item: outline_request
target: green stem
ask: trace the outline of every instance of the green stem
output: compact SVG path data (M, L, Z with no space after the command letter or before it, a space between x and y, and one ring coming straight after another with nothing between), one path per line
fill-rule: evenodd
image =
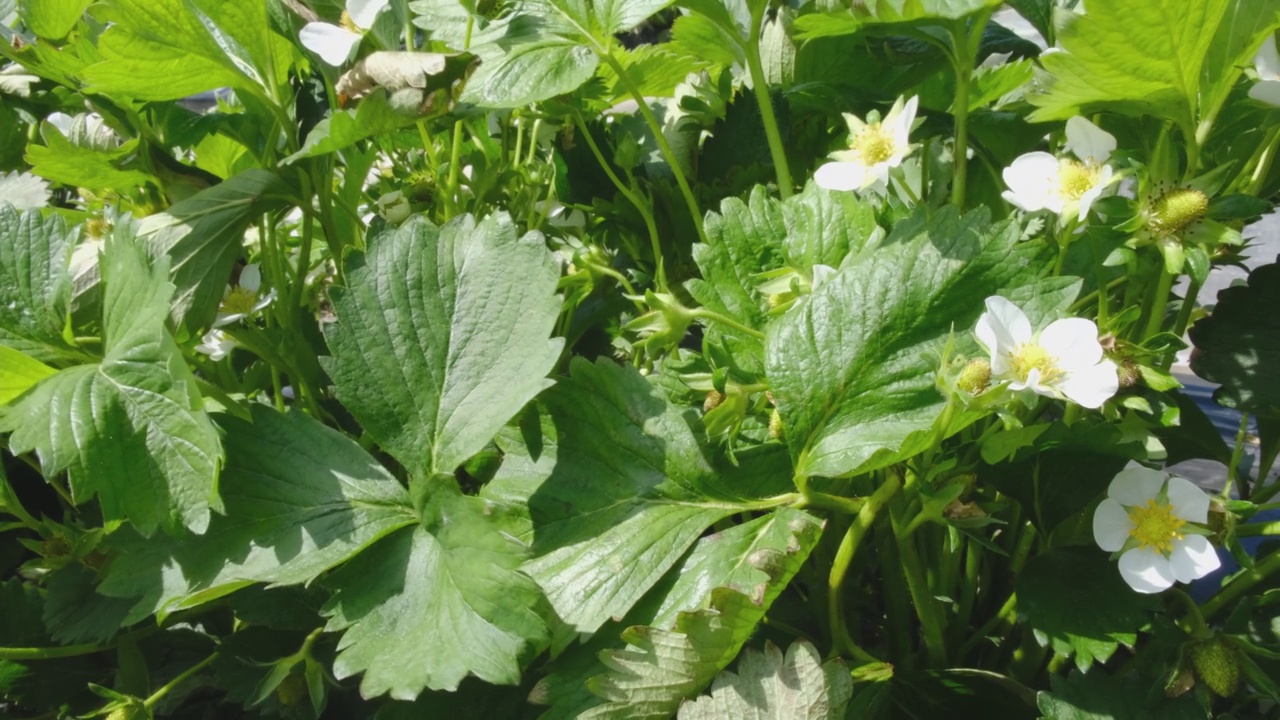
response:
M182 673L156 691L144 701L144 705L147 709L151 709L178 686L198 673L214 661L219 653L215 652Z
M1269 173L1280 145L1280 128L1274 128L1259 151L1258 160L1250 177L1249 183L1244 189L1244 193L1256 196Z
M839 648L861 662L874 662L875 658L857 645L850 635L844 618L842 587L850 564L859 546L872 526L881 509L897 494L902 485L898 476L891 473L862 506L854 518L839 547L829 575L828 590L828 615L833 640Z
M459 211L461 204L461 196L459 188L460 164L463 129L463 120L459 120L454 123L448 173L446 181L445 206L445 220L449 219Z
M958 653L958 661L963 662L967 655L971 652L987 637L993 634L1005 635L1014 624L1016 620L1016 609L1017 603L1016 594L1011 594L995 615L974 633L961 647Z
M1227 475L1221 496L1226 499L1230 498L1234 481L1240 480L1241 488L1241 497L1247 499L1249 489L1245 480L1239 473L1239 464L1243 456L1245 443L1250 416L1249 412L1243 412L1235 439L1234 448L1227 467Z
M1168 597L1175 599L1183 605L1186 611L1186 618L1191 627L1191 635L1197 639L1204 639L1211 636L1212 632L1208 627L1202 614L1200 606L1188 595L1184 592L1175 588L1170 588L1167 592Z
M1151 303L1148 309L1150 313L1143 337L1144 341L1159 333L1163 324L1168 298L1174 278L1161 263L1159 270L1159 277L1156 284Z
M1201 607L1204 618L1212 618L1248 591L1276 572L1280 572L1280 551L1273 551L1266 558L1259 562L1250 570L1243 571L1229 579L1219 592L1207 600Z
M693 317L707 320L725 325L757 339L762 340L766 337L764 333L719 313L703 308L699 308L692 311Z
M1236 536L1241 537L1270 536L1280 536L1280 521L1272 521L1274 522L1244 524L1236 527L1235 532Z
M702 213L681 165L662 132L661 124L657 119L640 89L635 83L628 72L612 55L607 48L597 48L597 52L603 61L611 67L627 91L638 104L639 110L655 139L675 178L692 218L700 241L705 244L709 244L703 225Z
M159 631L160 627L156 626L119 636L112 642L105 644L92 643L51 647L0 647L0 660L22 661L33 660L55 659L87 655L114 650L122 640L137 640Z
M956 79L956 92L953 107L955 126L952 196L952 203L963 210L965 202L967 181L968 123L971 81L976 51L975 40L980 40L988 13L976 16L971 29L965 19L958 20L950 26L950 33L954 50L951 57Z
M939 668L946 667L947 655L943 620L940 614L941 609L930 590L922 561L915 542L906 532L904 517L908 508L900 495L895 502L895 509L890 514L891 523L897 542L901 565L917 616L920 622L927 656L930 665Z
M1034 525L1029 520L1024 526L1023 530L1011 555L1010 568L1011 574L1015 576L1020 573L1029 557L1037 533Z
M768 6L766 2L753 2L750 37L744 49L755 97L759 107L768 144L775 169L781 198L785 200L793 194L794 185L772 101L760 57L760 37L765 12Z
M1183 335L1190 321L1190 317L1196 306L1198 297L1202 284L1192 279L1190 282L1175 322L1173 333L1179 337Z
M1102 255L1101 243L1094 233L1087 233L1089 238L1090 246L1094 260L1095 281L1099 290L1098 294L1097 325L1104 333L1107 326L1109 317L1109 293L1102 290L1107 287L1104 263L1105 259Z
M866 499L858 499L829 494L806 488L806 492L801 497L801 501L794 506L800 508L812 507L829 510L846 514L855 515L859 513L865 505Z

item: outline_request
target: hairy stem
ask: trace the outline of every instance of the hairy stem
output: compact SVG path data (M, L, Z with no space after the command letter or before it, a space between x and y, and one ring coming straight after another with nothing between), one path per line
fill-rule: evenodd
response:
M828 588L828 614L831 631L835 645L861 662L874 662L875 658L857 645L852 638L845 623L842 589L849 566L859 546L868 533L881 509L898 493L902 485L898 476L891 473L862 506L854 518L839 547L829 575Z

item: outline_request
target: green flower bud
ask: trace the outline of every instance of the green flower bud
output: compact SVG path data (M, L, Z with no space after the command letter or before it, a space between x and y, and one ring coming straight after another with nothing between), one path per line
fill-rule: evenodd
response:
M1204 216L1208 208L1209 200L1206 194L1199 190L1187 188L1178 188L1165 193L1155 200L1151 207L1149 222L1151 230L1161 235L1176 235Z
M784 430L781 416L778 410L774 409L771 413L769 422L768 431L769 439L782 439Z
M988 360L980 358L971 361L963 368L957 380L956 384L960 389L973 395L980 394L988 388L991 376L991 367Z
M1239 685L1240 672L1234 649L1220 637L1216 636L1208 640L1196 641L1189 647L1188 655L1197 677L1216 694L1222 697L1228 697L1235 693Z
M626 324L623 329L635 332L641 337L640 345L652 353L678 346L694 318L693 312L679 303L675 297L669 294L646 291L644 299L652 311Z
M298 673L292 673L275 688L276 699L284 706L291 706L299 703L308 696L307 684L302 674Z

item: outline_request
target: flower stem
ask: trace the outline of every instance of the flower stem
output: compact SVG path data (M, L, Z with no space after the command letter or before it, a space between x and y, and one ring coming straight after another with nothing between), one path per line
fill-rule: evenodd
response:
M1105 332L1109 317L1109 290L1106 279L1104 263L1105 259L1101 253L1102 249L1100 240L1092 233L1088 233L1090 246L1094 260L1095 279L1098 288L1097 297L1097 325L1101 331Z
M1280 521L1274 521L1265 523L1253 523L1240 525L1236 527L1235 532L1237 537L1276 536L1280 536Z
M1247 499L1249 494L1249 489L1245 477L1242 477L1239 471L1239 464L1244 453L1244 449L1250 415L1248 412L1243 412L1241 418L1235 440L1232 454L1227 467L1227 475L1221 495L1225 499L1230 499L1233 484L1236 480L1240 480L1240 497Z
M1169 295L1173 281L1173 275L1161 264L1159 268L1159 275L1148 310L1150 314L1144 331L1143 340L1149 339L1160 332L1163 323Z
M861 662L874 662L875 658L857 645L850 636L844 617L842 587L850 564L859 546L872 526L879 512L898 492L902 486L900 478L891 472L877 490L865 501L850 525L839 547L829 575L828 590L828 608L829 622L833 640L837 647Z
M693 317L703 319L722 324L735 329L750 336L763 341L766 337L764 333L748 326L722 314L703 308L699 308L692 311Z
M857 515L865 506L866 500L833 495L806 488L806 492L800 496L800 500L794 507L801 509L809 507L824 509L851 515Z
M780 196L784 201L792 195L794 186L773 105L760 57L760 37L764 16L768 3L759 2L753 3L750 36L745 49L746 58L755 97L759 106L761 117L772 159L775 167Z
M218 653L214 652L198 663L177 676L168 683L160 688L144 701L144 706L150 710L173 690L187 680L197 674L210 664L217 657Z
M962 209L965 203L967 176L968 133L967 129L970 97L970 87L978 41L982 38L982 30L989 16L989 12L979 14L974 18L972 28L965 19L958 20L951 26L950 31L954 51L951 56L956 80L956 89L953 111L955 130L953 166L952 203Z
M947 655L943 620L939 612L941 608L933 597L916 544L907 530L905 519L908 507L902 496L898 496L890 515L892 529L897 541L901 564L911 598L921 625L926 653L931 667L946 667ZM909 478L908 485L913 484Z
M1176 588L1170 588L1167 592L1168 597L1178 600L1186 610L1186 618L1190 626L1191 632L1194 638L1203 639L1213 635L1206 623L1200 607L1191 597L1184 592Z
M1013 625L1016 619L1016 613L1017 601L1016 594L1011 594L995 615L991 618L961 645L957 658L959 662L963 662L964 658L971 652L987 637L993 634L1005 634Z
M1221 590L1205 602L1201 607L1201 612L1205 618L1212 618L1248 591L1275 573L1280 572L1280 551L1273 551L1266 558L1259 562L1250 570L1244 571L1227 580Z

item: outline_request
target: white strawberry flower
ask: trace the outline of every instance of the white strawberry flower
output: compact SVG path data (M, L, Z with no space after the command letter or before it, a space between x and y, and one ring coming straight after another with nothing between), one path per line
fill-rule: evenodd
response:
M261 273L259 267L255 262L245 266L241 271L238 283L227 288L212 327L219 328L237 322L258 312L271 303L275 296L275 290L261 296Z
M1027 390L1042 396L1069 400L1083 407L1097 409L1117 392L1119 385L1117 366L1111 361L1104 359L1096 325L1091 321L1079 318L1070 318L1054 321L1036 334L1022 310L1004 297L994 296L986 300L987 311L979 318L975 330L978 341L989 354L992 384L1006 383L1009 389L1015 391Z
M202 342L195 347L196 351L206 355L213 361L219 361L226 357L237 344L221 330L214 329L206 333L202 338Z
M397 190L378 197L376 202L377 212L384 220L393 225L398 225L406 220L410 215L412 211L410 204L402 191Z
M1105 551L1119 554L1119 570L1125 581L1138 593L1158 593L1170 587L1176 582L1188 583L1219 569L1221 562L1203 529L1192 524L1203 525L1207 520L1210 501L1205 493L1187 479L1135 465L1122 471L1111 481L1106 497L1098 507L1093 518L1093 532L1096 543Z
M1269 34L1254 59L1254 66L1260 80L1251 87L1248 94L1253 99L1275 106L1280 106L1280 53L1277 49L1275 34Z
M1086 218L1092 205L1113 181L1114 169L1106 163L1116 146L1115 138L1083 117L1076 116L1066 122L1066 147L1076 158L1060 158L1042 151L1027 153L1018 157L1001 175L1010 189L1001 194L1006 200L1027 212L1048 210L1060 216L1076 216L1081 222Z
M390 0L347 0L342 25L337 25L317 21L309 22L300 30L299 38L303 46L315 53L326 63L335 67L343 65L351 57L363 38L363 33L372 27L379 13L389 6Z
M891 169L900 165L904 159L915 147L909 143L909 134L916 116L918 101L916 97L906 100L900 97L880 122L869 124L851 114L843 114L849 128L849 149L834 152L829 156L834 160L819 167L813 179L823 189L839 191L864 191L872 188L886 186Z

